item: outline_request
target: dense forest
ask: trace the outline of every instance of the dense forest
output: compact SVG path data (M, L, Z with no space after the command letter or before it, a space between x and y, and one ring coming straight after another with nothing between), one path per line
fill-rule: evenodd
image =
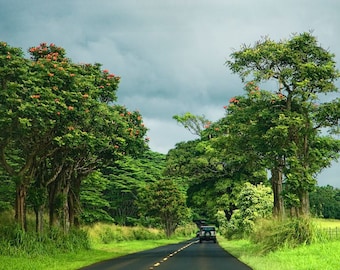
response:
M27 232L27 215L33 215L35 219L35 231L41 234L57 226L66 233L85 224L106 222L129 226L163 227L168 237L182 224L202 221L226 227L228 234L250 231L257 218L302 217L308 215L329 218L340 218L340 190L330 186L316 187L316 176L339 157L340 143L334 135L339 132L340 98L322 102L324 94L338 92L334 83L339 76L332 54L318 45L316 38L309 33L303 33L278 42L265 38L250 46L243 46L232 54L226 64L245 84L242 94L231 99L225 106L225 116L215 122L190 113L173 116L175 120L197 136L195 140L179 143L165 155L151 151L148 146L147 128L140 113L117 104L116 96L121 77L102 69L100 64L77 64L68 59L64 49L53 44L41 44L28 50L30 58L26 58L22 50L0 42L0 211L12 211L19 229ZM275 80L277 88L265 90L262 83Z

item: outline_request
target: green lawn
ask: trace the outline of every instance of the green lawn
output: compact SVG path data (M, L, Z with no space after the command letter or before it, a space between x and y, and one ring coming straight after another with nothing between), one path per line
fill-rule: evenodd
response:
M218 240L220 245L229 252L247 264L255 270L318 270L340 270L340 265L339 254L340 248L340 241L334 241L303 246L293 249L283 249L264 255L259 255L257 247L247 240L237 240L229 241L219 235ZM140 251L154 248L160 246L180 242L189 238L187 237L179 237L172 239L152 240L114 241L109 244L105 244L98 241L92 241L92 250L78 252L58 253L56 255L45 256L41 255L31 256L14 256L0 256L0 270L10 270L14 269L27 270L46 270L44 269L59 270L78 269L84 266L100 261ZM325 220L321 219L316 221L320 224L320 228L340 228L340 221L336 220ZM99 229L105 230L103 224L99 227L96 227L92 230L91 239L99 239ZM120 228L120 232L123 233L128 229Z
M302 246L294 249L284 249L270 253L266 255L259 255L256 251L256 247L246 240L229 241L220 237L219 240L219 244L225 249L255 270L321 270L339 270L340 268L339 252L340 248L340 241L336 241Z
M177 238L173 239L133 241L118 242L113 242L109 244L96 244L92 250L73 253L58 254L54 256L17 257L15 256L0 256L0 270L11 270L15 269L26 270L64 270L79 269L79 268L99 261L116 257L140 251L154 248L160 246L179 242L188 239L186 238Z

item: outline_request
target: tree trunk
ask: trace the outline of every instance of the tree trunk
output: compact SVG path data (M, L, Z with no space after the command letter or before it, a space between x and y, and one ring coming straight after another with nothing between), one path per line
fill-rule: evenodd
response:
M81 218L79 217L80 211L80 195L81 177L75 177L75 175L73 175L71 181L71 185L70 190L68 195L69 209L69 217L70 225L71 227L76 226L77 228L80 224L79 219Z
M27 188L24 184L20 183L16 188L16 192L15 211L15 217L16 221L20 227L23 231L27 231L26 214L26 202Z
M36 231L38 234L42 234L43 232L43 217L44 209L44 205L40 206L39 206L34 209L36 218Z
M309 192L307 191L302 191L299 195L300 205L299 210L299 214L302 216L308 216L310 213L310 207L309 196Z
M278 167L271 169L271 173L272 175L271 180L274 198L273 211L274 218L275 217L281 219L284 215L284 204L282 194L283 189L282 180L282 170Z
M51 183L48 185L48 189L49 207L49 224L50 228L57 225L57 218L56 214L57 208L56 203L59 192L59 185L58 181L56 181Z
M63 200L62 211L62 224L64 233L66 234L69 232L70 226L70 216L68 194L70 189L70 185L68 180L66 180L62 191L63 197L62 195Z

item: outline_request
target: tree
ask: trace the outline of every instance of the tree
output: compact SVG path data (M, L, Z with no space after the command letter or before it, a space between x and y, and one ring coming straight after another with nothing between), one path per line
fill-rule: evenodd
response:
M165 232L167 237L170 237L174 232L177 226L188 219L188 210L186 206L185 200L186 200L184 193L180 191L178 187L174 181L170 179L162 179L152 183L148 184L145 191L140 193L140 199L139 203L142 215L147 216L158 218L160 223L163 228Z
M76 222L77 208L79 200L81 183L84 178L103 164L127 154L134 154L147 148L144 137L146 132L140 112L129 112L125 107L111 104L115 100L120 77L101 69L101 64L75 64L69 59L65 57L65 50L53 44L48 45L44 43L29 49L31 60L24 59L22 51L11 47L4 43L0 43L0 50L1 87L0 96L1 103L0 110L2 116L0 126L4 131L0 136L0 164L11 177L16 184L16 218L21 228L26 229L25 218L27 192L32 187L38 194L31 193L32 202L37 214L37 219L42 217L41 212L44 208L45 201L32 198L43 198L47 192L51 226L56 222L56 211L61 220L65 230Z
M173 117L178 123L182 125L187 129L193 134L199 136L200 136L202 131L210 125L211 123L204 115L200 116L198 116L194 115L189 112L186 113L182 115L174 115Z
M162 177L165 166L165 155L148 150L139 157L135 158L130 156L125 156L111 164L104 167L101 170L109 182L108 186L103 195L105 199L109 202L109 206L106 208L108 213L113 217L116 223L123 225L134 225L139 223L138 218L139 218L138 203L139 193L143 191L146 185L157 181Z
M113 222L114 220L105 209L109 208L109 203L103 195L108 186L109 182L100 172L96 171L84 179L83 183L81 187L80 195L81 207L81 216L83 221L87 224L91 224L97 222Z
M282 112L277 120L277 125L270 130L273 137L283 133L288 145L275 157L276 163L272 168L272 182L276 198L281 197L282 175L285 171L286 182L291 185L292 190L299 199L299 214L309 214L308 194L316 184L314 175L322 169L312 165L319 163L315 155L311 155L313 142L317 140L318 132L323 127L334 126L340 113L334 109L330 117L321 112L315 104L321 94L338 91L333 83L339 76L339 72L335 67L334 56L317 44L316 38L309 33L303 33L285 41L275 42L267 38L256 43L253 47L244 45L241 50L231 54L232 60L227 61L227 64L232 71L239 74L244 82L250 77L257 82L276 80L279 86L275 93L281 96ZM338 107L339 101L335 100L324 106ZM279 210L279 217L283 214L282 209L275 205ZM331 163L331 157L326 162ZM331 154L327 157L335 156Z
M326 186L316 187L315 191L311 192L310 197L311 211L315 216L320 217L334 219L340 219L340 190L329 185Z
M234 235L238 235L243 236L251 233L254 229L255 223L258 219L271 217L272 211L272 196L273 196L271 188L265 186L261 184L255 186L249 183L245 183L238 197L237 202L237 208L234 212L231 218L230 222L227 223L227 228L226 232L228 236Z

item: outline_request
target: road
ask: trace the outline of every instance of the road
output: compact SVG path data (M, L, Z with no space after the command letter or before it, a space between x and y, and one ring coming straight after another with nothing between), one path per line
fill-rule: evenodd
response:
M208 270L206 269L223 270L227 269L236 270L251 270L251 268L239 261L220 247L219 245L212 242L204 242L200 244L196 239L193 239L188 241L177 244L169 245L145 251L132 254L98 263L80 269L83 270L192 270Z

